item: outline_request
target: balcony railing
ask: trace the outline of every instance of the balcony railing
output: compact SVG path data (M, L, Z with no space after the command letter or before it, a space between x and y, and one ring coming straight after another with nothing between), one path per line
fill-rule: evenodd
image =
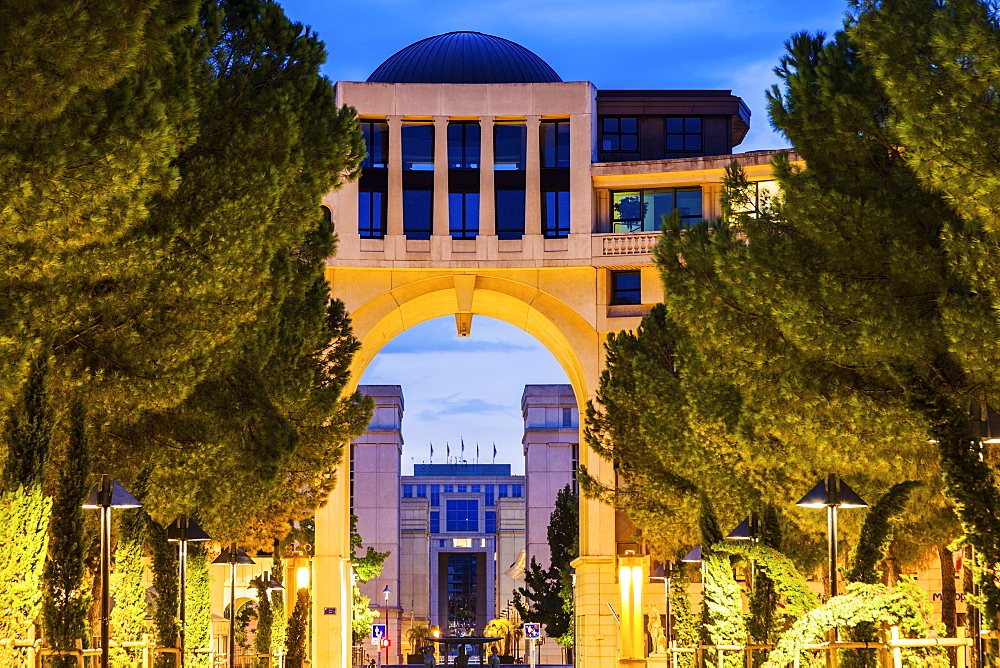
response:
M643 232L639 233L624 233L600 235L593 236L601 238L601 251L603 256L632 255L641 255L650 254L660 235L660 232Z

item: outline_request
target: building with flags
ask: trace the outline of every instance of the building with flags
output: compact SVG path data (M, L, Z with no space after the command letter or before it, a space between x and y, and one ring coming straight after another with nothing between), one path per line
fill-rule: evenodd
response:
M493 463L479 463L479 444L474 463L464 460L464 441L460 441L461 456L451 461L449 445L447 464L414 464L414 476L401 476L403 398L400 386L361 386L359 390L376 400L375 415L367 431L352 444L351 475L352 513L358 516L358 530L366 546L391 553L379 577L361 586L380 612L384 587L398 593L388 608L388 633L402 663L408 629L422 626L439 627L443 634L480 635L489 620L509 614L515 588L522 585L524 566L533 558L547 567L549 559L547 527L557 493L567 485L574 485L578 456L579 415L570 385L527 385L521 399L524 428L525 475L511 475L511 463L496 463L496 445ZM550 640L542 654L560 662L559 648Z

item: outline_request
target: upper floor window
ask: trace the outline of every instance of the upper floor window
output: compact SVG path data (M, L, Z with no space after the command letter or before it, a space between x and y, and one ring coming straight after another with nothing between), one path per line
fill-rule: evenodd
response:
M517 484L512 485L511 498L522 498L522 485Z
M446 484L448 485L444 485L444 492L447 493L453 493L454 489L454 486L450 484Z
M458 484L460 485L457 485L457 492L460 493L466 493L467 491L467 485L462 484Z
M494 126L494 170L526 170L526 146L527 134L526 125L522 122L497 122Z
M542 193L542 228L543 236L547 238L566 238L570 231L570 191L547 191Z
M418 484L416 487L416 492L415 494L416 498L427 498L427 486Z
M568 407L564 407L562 410L562 427L572 427L572 409Z
M611 192L612 214L612 232L618 233L625 232L659 231L662 226L662 217L677 209L684 224L689 225L702 219L702 201L700 188L662 188L630 191Z
M440 533L440 511L432 511L429 515L429 532L433 534ZM443 540L441 545L443 548Z
M499 239L519 239L523 237L525 226L525 189L509 190L496 189L495 194L495 204L496 232Z
M413 485L403 485L403 495L402 493L403 498L412 498Z
M403 225L405 237L409 239L429 239L432 231L432 212L433 194L432 190L413 189L403 191Z
M449 220L450 234L453 239L475 239L479 229L479 208L480 198L478 192L450 192L448 196L449 206Z
M749 182L747 189L737 193L730 200L730 206L734 214L748 214L755 218L762 214L774 212L774 203L779 193L778 181L770 180Z
M422 122L403 122L401 130L402 166L403 170L433 170L434 164L434 127L432 123Z
M638 119L634 117L603 117L601 127L602 132L601 145L603 151L638 151Z
M666 122L666 152L700 152L702 148L702 120L698 117L667 117Z
M570 167L570 122L566 120L555 120L551 121L546 120L540 123L540 131L541 167L547 168Z
M446 512L446 530L449 532L478 532L478 501L474 499L452 499L447 501Z
M478 122L453 122L448 125L447 135L448 153L448 168L479 168L481 147L480 126Z
M367 154L362 163L362 167L377 168L388 168L388 138L389 134L388 125L385 121L375 121L362 119L360 123L366 147Z
M360 238L384 238L386 229L386 217L387 193L379 191L363 191L358 192L358 230Z
M430 504L432 507L436 507L440 505L440 485L430 485Z
M486 511L485 514L485 533L492 534L496 533L496 511Z
M610 305L636 305L641 304L641 280L639 271L611 271L611 286Z
M491 507L495 505L494 498L494 485L485 485L484 488L485 500L484 502L487 507Z
M505 483L498 486L498 498L504 498L508 497L508 487Z
M470 492L476 494L480 493L480 485L476 484L474 484L470 486Z

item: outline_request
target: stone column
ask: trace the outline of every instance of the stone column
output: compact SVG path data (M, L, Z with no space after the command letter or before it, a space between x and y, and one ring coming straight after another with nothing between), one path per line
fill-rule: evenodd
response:
M448 161L447 138L448 116L433 116L434 136L434 179L432 235L437 236L450 236L448 197L449 190L448 177Z
M400 237L403 233L403 222L402 163L402 153L401 138L402 116L390 114L387 118L389 133L388 199L387 210L387 235Z
M481 116L480 121L481 142L480 151L480 183L479 236L496 236L495 219L495 195L493 134L494 116Z
M540 160L539 134L540 130L540 115L526 116L527 139L525 199L525 235L541 235L541 223Z

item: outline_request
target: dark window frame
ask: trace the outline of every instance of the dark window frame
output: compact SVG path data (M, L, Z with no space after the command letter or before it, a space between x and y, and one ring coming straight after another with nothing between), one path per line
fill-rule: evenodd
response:
M479 216L480 192L448 192L449 216L449 234L454 239L475 239L478 235L480 226ZM460 201L460 205L455 204Z
M478 169L481 165L481 127L479 121L450 121L447 127L447 157L449 169ZM475 142L468 142L471 128L475 128ZM460 135L457 147L453 146L453 137L456 133ZM457 148L458 156L452 151Z
M571 230L571 191L560 190L558 191L543 191L541 200L542 218L542 236L549 239L560 239L567 238Z
M665 118L664 125L665 132L664 139L665 153L670 154L682 154L702 153L704 144L703 131L704 125L703 118L699 116L669 116ZM676 127L678 122L681 127Z
M527 127L525 121L496 121L493 127L493 147L494 151L493 166L494 171L526 171L527 159ZM509 161L510 155L504 155L498 148L498 142L501 138L500 135L504 134L503 129L513 127L520 131L519 159L515 161ZM502 157L506 158L502 163L498 160ZM513 141L509 138L502 141Z
M433 190L422 188L403 189L403 225L404 235L407 239L428 240L433 232ZM418 226L413 215L412 207L416 204L412 201L408 202L408 193L426 193L427 212L425 221L421 221L424 225Z
M435 155L435 127L432 121L404 121L401 128L401 137L402 169L406 171L433 171ZM418 140L428 142L429 153L414 151L411 142L418 141L416 129L425 129L429 131L429 138Z
M446 532L479 533L479 517L478 512L479 506L478 499L449 499L446 503Z
M641 272L638 270L613 270L610 275L609 284L610 289L609 304L613 306L624 305L639 305L642 303L641 298ZM618 281L626 278L636 278L636 285L633 287L622 287Z
M366 147L366 155L361 164L361 168L387 168L389 159L389 133L387 121L375 119L360 119L359 123L361 127ZM371 141L372 136L379 137L379 141ZM378 149L378 156L372 149ZM375 133L376 125L379 131Z
M387 219L387 203L388 197L386 192L379 190L358 190L358 233L361 238L380 239L386 235Z
M687 227L703 219L703 210L701 204L702 189L698 186L682 187L644 188L631 190L614 190L609 193L611 233L625 233L656 232L660 231L660 222L653 220L654 229L646 229L646 213L650 204L647 200L647 195L656 195L671 194L673 206L672 211L677 209L677 193L690 193L697 192L699 196L699 211L695 214L681 214L682 226ZM622 215L621 202L615 203L616 195L632 194L637 193L638 199L635 215Z
M639 116L602 116L600 120L601 136L600 144L602 152L619 153L636 153L640 151L639 138Z
M539 135L540 162L542 168L564 168L570 166L571 143L571 128L569 119L545 119L539 123ZM565 128L565 133L561 132Z

